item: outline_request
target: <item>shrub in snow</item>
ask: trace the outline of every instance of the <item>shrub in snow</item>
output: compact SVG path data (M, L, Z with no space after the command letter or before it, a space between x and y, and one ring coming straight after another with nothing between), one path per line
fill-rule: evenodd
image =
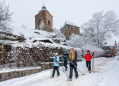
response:
M93 45L88 45L88 44L84 46L82 46L82 50L84 50L84 53L87 53L87 50L91 50L89 51L94 52L96 51L97 53L94 54L94 57L96 57L104 55L104 52L106 52L102 49L98 47Z
M4 56L5 57L1 58L0 59L2 62L2 58L4 62L3 62L6 67L10 67L10 65L13 67L29 67L33 66L32 67L36 66L40 66L40 62L50 62L54 60L49 58L55 55L52 54L57 53L59 54L57 55L59 55L63 54L65 49L61 47L60 48L56 47L47 47L41 44L36 45L38 46L26 47L27 46L21 47L13 47L10 53L9 51L8 53L6 52L5 51ZM3 64L1 63L0 63L1 66Z
M53 32L60 38L62 38L66 39L66 37L64 36L65 35L61 33L61 31L55 28L53 28Z
M78 47L82 47L80 46L85 45L85 41L83 36L79 36L79 35L72 34L70 37L70 40L67 40L66 44L69 46L74 47L74 48L78 46Z

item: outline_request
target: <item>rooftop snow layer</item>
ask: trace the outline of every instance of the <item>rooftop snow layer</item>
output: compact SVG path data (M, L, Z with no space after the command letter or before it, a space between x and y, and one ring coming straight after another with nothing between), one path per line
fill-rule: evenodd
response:
M69 24L67 25L71 25L77 27L78 27L75 23L67 21L65 23L61 28L62 28L66 25Z

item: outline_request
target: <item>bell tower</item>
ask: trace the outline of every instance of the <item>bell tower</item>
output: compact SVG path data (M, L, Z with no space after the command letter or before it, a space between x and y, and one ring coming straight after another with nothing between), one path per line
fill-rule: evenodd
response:
M44 5L43 6L40 11L39 11L37 15L35 15L35 29L44 30L50 32L54 31L52 30L53 24L53 17L50 13L46 8Z

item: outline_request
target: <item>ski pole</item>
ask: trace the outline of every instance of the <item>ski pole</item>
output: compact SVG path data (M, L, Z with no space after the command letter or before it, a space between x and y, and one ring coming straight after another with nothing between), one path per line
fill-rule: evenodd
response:
M94 56L93 59L93 66L92 64L93 68L92 66L92 72L95 73L94 64Z
M74 67L79 70L79 71L82 75L86 75L82 73L75 65L71 62Z
M92 56L93 60L92 65L92 72L94 73L95 72L94 65L94 56L93 58L94 55L94 51Z

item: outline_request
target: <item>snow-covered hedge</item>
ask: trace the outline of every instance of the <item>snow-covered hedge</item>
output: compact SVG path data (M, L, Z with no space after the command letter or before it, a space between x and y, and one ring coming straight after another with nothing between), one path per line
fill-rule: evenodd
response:
M90 52L95 52L94 55L94 57L98 57L103 55L104 54L104 50L96 46L90 45L84 45L86 46L82 46L82 48L84 51L85 54L87 51L88 50L92 51Z
M57 54L62 55L64 52L65 48L59 47L54 47L46 46L42 44L38 44L36 47L36 45L31 47L24 46L20 47L22 46L12 47L12 48L11 52L5 53L4 54L3 61L5 62L3 62L6 67L12 66L13 67L30 67L39 66L40 64L40 62L50 62L54 59L50 59L50 57L52 57L54 53L59 53ZM2 58L0 58L0 61L2 61ZM1 62L0 64L2 65Z

